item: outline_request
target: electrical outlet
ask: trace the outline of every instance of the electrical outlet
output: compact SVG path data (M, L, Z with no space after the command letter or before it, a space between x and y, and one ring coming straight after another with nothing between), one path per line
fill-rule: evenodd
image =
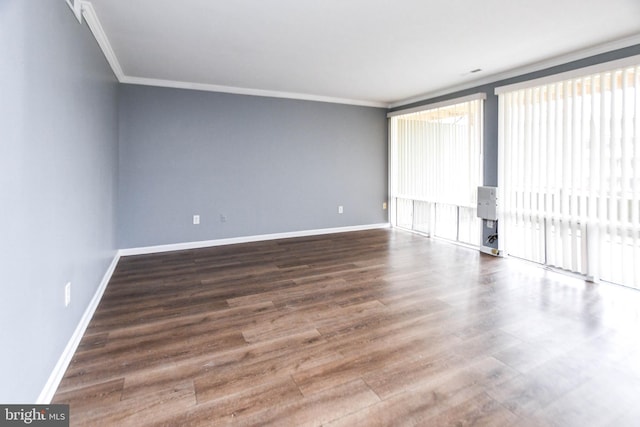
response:
M343 206L341 205L339 205L338 208L338 212L339 214L343 214L344 210Z
M383 202L382 207L383 210L386 210L387 208L387 202Z
M193 224L195 225L199 225L200 223L200 215L193 215Z
M67 282L64 289L65 303L65 307L68 307L70 303L71 299L71 282Z
M228 220L227 219L226 215L222 214L220 214L220 222L224 223Z

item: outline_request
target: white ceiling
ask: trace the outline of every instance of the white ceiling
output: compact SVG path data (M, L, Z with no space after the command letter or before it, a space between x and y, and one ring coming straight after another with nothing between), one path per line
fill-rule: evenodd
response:
M121 80L125 82L196 88L228 92L257 94L381 106L394 105L505 76L511 70L528 71L611 49L640 43L640 0L360 0L90 0L94 10L113 52L113 59L121 68ZM473 74L469 71L479 68L483 71Z

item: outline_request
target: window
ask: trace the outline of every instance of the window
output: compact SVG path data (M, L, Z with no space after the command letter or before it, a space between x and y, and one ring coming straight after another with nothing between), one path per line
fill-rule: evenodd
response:
M481 221L476 216L476 198L477 188L482 182L482 121L484 93L467 98L450 101L445 104L430 105L419 110L390 113L390 176L391 210L390 214L392 225L473 245L480 246Z
M640 65L640 56L565 75L557 76L551 81L538 81L496 89L499 96L499 205L502 227L500 242L505 253L585 275L595 280L604 280L640 288Z

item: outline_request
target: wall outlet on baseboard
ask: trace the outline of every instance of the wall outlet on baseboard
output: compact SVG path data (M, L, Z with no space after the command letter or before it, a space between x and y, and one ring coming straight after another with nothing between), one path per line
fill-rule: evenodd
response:
M68 307L71 301L71 282L67 282L64 289L65 305L65 307Z
M196 215L198 214L194 215L193 216L193 224L195 225L199 225L200 223L200 215Z

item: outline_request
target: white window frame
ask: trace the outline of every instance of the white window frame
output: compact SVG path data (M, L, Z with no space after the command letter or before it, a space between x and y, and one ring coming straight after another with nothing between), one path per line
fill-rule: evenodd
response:
M409 229L431 236L435 235L438 228L435 223L437 204L441 205L440 210L454 208L458 211L455 220L455 236L444 237L465 244L470 244L477 247L481 245L481 221L475 217L477 204L475 200L477 186L482 184L483 180L484 122L484 101L486 97L486 93L475 93L470 95L439 102L391 112L387 114L389 121L389 217L392 226ZM397 180L398 146L396 139L396 130L392 122L394 118L415 113L427 112L469 102L480 101L480 108L474 130L478 132L477 138L478 144L477 184L468 189L470 194L470 200L463 207L456 204L451 205L447 208L439 200L435 200L415 194L410 196L412 213L412 224L408 227L399 225L397 213L399 206L399 199L401 195L398 190ZM473 233L473 237L461 239L461 227L460 218L465 215L478 222L477 230L470 231L466 229L464 234ZM415 226L416 208L415 203L427 203L431 205L425 209L432 211L424 215L426 224L422 226ZM425 176L416 179L425 180ZM470 215L466 210L473 210ZM466 208L463 214L461 208Z

